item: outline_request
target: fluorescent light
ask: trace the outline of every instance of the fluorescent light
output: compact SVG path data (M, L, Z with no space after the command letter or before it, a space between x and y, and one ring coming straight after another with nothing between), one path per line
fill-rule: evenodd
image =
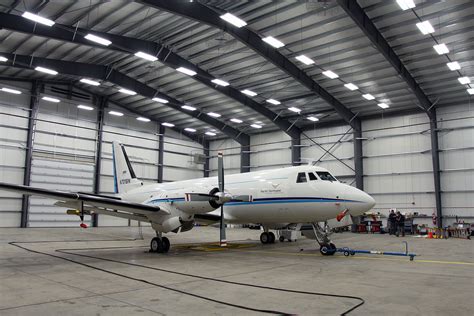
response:
M435 50L439 55L448 54L449 52L449 50L447 46L443 43L442 44L434 45L433 47Z
M316 122L320 120L316 117L312 116L308 116L307 119L311 121Z
M414 8L416 6L413 0L397 0L398 5L402 8L401 9L405 11L405 10Z
M26 18L35 22L36 22L49 26L51 26L55 24L55 22L51 20L40 16L26 11L22 15L22 17Z
M250 90L246 89L241 91L242 93L252 97L257 95L258 94Z
M76 107L83 110L87 110L90 111L94 109L93 107L84 105L79 105Z
M119 92L130 95L134 95L138 94L134 91L123 88L119 89Z
M168 100L162 98L156 97L155 96L152 100L157 102L165 104L169 102Z
M385 109L389 108L389 106L385 103L379 103L377 104L380 108Z
M0 56L0 62L4 62L8 61L8 59L2 56Z
M415 25L419 28L419 29L424 35L432 33L435 31L433 27L430 23L429 21L423 21L425 22L420 22Z
M255 124L251 124L250 126L257 129L261 129L263 127L261 125Z
M35 68L35 70L45 73L53 75L57 75L58 73L57 71L42 67L39 66Z
M184 130L188 132L194 133L195 131L196 133L196 129L190 128L185 128Z
M469 88L471 89L467 89L468 94L473 95L474 95L474 88Z
M212 136L216 136L217 134L213 132L205 132L206 135Z
M338 75L330 70L328 70L323 72L322 73L322 74L330 78L330 79L334 79L339 77Z
M357 88L359 87L352 83L348 83L344 85L346 88L352 91L359 89Z
M460 64L458 62L454 61L454 62L447 63L447 65L451 71L453 71L461 69Z
M114 111L109 111L108 113L115 116L123 116L124 114L120 112Z
M153 62L157 60L158 60L158 58L152 55L139 51L140 52L135 53L135 56L148 60Z
M375 98L373 95L369 94L365 94L361 96L368 100L374 100Z
M212 112L208 112L210 113L206 113L210 116L216 118L221 117L221 115L217 113Z
M304 55L300 55L295 58L304 64L309 65L316 63L311 59Z
M287 109L289 110L297 113L301 112L301 109L295 107L291 107L289 108Z
M136 120L144 122L150 122L151 120L147 118L143 117L137 117Z
M243 121L239 119L233 118L229 120L231 121L238 124L243 123Z
M81 81L80 82L95 86L99 86L100 84L100 82L84 78L79 80Z
M181 107L181 108L187 110L191 111L195 111L196 109L197 108L188 105L184 105L182 106Z
M182 73L186 74L190 76L193 76L197 74L196 72L187 68L183 67L180 67L176 69L178 71Z
M470 82L470 78L468 77L462 77L458 78L458 81L462 84L469 84Z
M262 39L262 40L267 43L276 48L279 48L284 46L285 44L275 38L271 36L269 36Z
M276 105L277 105L281 104L281 102L277 100L273 99L269 99L267 100L266 101L266 102Z
M165 122L160 124L167 127L174 127L175 125L171 123Z
M240 28L248 24L246 22L230 13L226 13L226 14L220 16L220 18L237 27Z
M84 37L89 40L105 46L109 46L112 42L106 39L89 33Z
M0 89L1 91L14 94L21 94L21 91L17 90L4 87Z
M210 82L212 82L218 85L223 86L224 86L224 87L229 85L229 83L225 81L218 79L214 79Z
M55 103L59 103L61 101L58 99L46 96L43 96L42 98L43 100Z

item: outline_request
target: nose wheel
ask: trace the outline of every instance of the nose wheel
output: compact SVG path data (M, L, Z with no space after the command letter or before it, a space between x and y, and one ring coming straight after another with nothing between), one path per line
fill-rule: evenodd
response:
M151 240L150 245L150 252L155 253L166 253L169 251L170 247L170 242L168 238L166 237L155 237Z
M336 252L336 248L335 244L331 243L327 244L329 245L322 245L320 246L320 250L321 254L327 256L332 255Z
M313 231L315 235L316 239L320 246L320 251L322 255L327 256L334 255L336 251L336 247L334 243L332 243L328 236L328 233L325 232L318 223L312 223Z

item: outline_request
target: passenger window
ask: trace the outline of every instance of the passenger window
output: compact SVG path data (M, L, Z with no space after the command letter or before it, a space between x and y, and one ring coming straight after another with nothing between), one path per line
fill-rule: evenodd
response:
M328 172L317 172L318 176L322 179L321 180L329 181L333 182L331 181L338 181Z
M309 180L312 181L317 180L317 179L316 175L312 172L308 172Z
M307 182L306 174L303 172L299 173L298 172L297 181L295 182L299 183L303 183Z

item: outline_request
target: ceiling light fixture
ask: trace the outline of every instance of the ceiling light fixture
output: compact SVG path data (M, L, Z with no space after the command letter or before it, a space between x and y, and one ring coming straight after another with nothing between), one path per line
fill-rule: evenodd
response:
M213 112L211 112L207 113L207 114L212 117L217 118L221 117L221 115L217 113Z
M135 52L135 56L139 57L143 59L147 59L146 60L154 62L154 61L158 60L158 58L150 54L140 51L136 53Z
M379 103L377 104L380 108L385 109L389 108L389 106L385 103Z
M328 70L323 72L322 73L322 74L330 78L330 79L334 79L340 77L337 74L330 70Z
M282 42L271 36L269 36L262 39L262 40L268 44L276 48L280 48L284 46L285 44Z
M469 84L471 82L469 77L465 77L467 76L458 78L458 81L462 84Z
M207 131L209 132L205 132L206 135L212 136L216 136L217 134L213 132Z
M244 90L242 90L241 93L245 94L252 97L257 95L258 94L250 90L246 89Z
M191 111L195 111L196 109L197 108L188 105L184 105L182 106L181 107L181 108L187 110Z
M55 22L51 20L40 16L36 14L31 13L26 11L22 15L22 17L44 25L51 26L55 24Z
M116 111L109 111L108 113L115 116L123 116L124 114L120 112Z
M1 91L5 92L19 95L20 93L21 95L21 91L17 90L4 87L0 89Z
M106 39L89 33L84 38L88 40L92 41L105 46L108 46L113 43L112 42Z
M473 95L474 95L474 88L469 88L471 89L467 89L468 94Z
M398 5L402 8L401 9L405 11L406 10L410 9L415 8L416 5L415 4L413 0L397 0Z
M187 75L192 76L196 75L197 73L194 71L184 67L180 67L176 69L178 71Z
M276 105L282 104L281 103L281 102L277 100L273 99L267 99L266 102Z
M212 82L218 85L223 86L224 86L224 87L229 85L229 83L220 79L214 79L210 82Z
M237 27L240 28L247 25L247 23L241 19L230 13L227 13L222 15L221 14L220 18Z
M316 117L312 116L308 116L307 119L311 121L316 122L320 120Z
M77 108L84 110L90 111L94 109L93 107L84 105L78 105Z
M358 90L358 86L354 85L356 84L350 83L348 83L344 85L347 89L352 90L350 91Z
M162 98L156 97L155 96L152 100L157 102L165 104L169 102L168 100Z
M95 86L99 86L100 84L100 82L84 78L79 80L81 81L80 82Z
M58 103L61 101L58 99L46 96L43 96L42 99L43 100L50 102L57 103Z
M301 109L294 107L290 107L287 109L293 112L297 113L301 112Z
M416 24L416 25L422 33L422 34L426 35L435 32L435 31L433 27L429 21L423 21L425 22L420 22Z
M162 123L160 124L167 127L174 127L175 125L171 123L166 122L164 122Z
M308 57L304 55L300 55L296 57L296 59L303 63L307 65L310 65L316 63L313 60Z
M194 133L195 131L196 133L196 129L192 128L185 128L184 130L188 132Z
M128 89L122 88L118 90L120 91L119 92L130 95L135 95L138 94L134 91Z
M263 127L261 125L257 124L251 124L250 126L257 129L261 129Z
M4 62L8 61L8 59L2 56L0 56L0 62Z
M57 71L43 67L39 66L38 66L34 69L37 71L53 75L57 75L58 73Z
M434 45L433 47L435 50L439 55L448 54L449 52L449 50L447 46L443 43L442 44Z
M447 63L447 65L451 71L453 71L461 69L461 67L459 63L455 61L453 62L451 62Z
M151 120L149 118L141 117L137 117L136 120L144 122L150 122Z
M368 100L374 100L375 98L373 95L369 94L365 94L361 96Z
M239 119L233 118L229 120L231 121L238 124L243 123L243 121Z

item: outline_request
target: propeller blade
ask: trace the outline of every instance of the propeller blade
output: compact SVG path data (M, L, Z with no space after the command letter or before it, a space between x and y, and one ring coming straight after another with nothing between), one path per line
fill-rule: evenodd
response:
M224 192L224 173L223 158L223 154L224 153L220 152L218 154L218 182L219 190L220 192Z
M185 193L185 201L188 202L198 202L215 201L219 199L219 197L215 195L213 195L202 193Z
M226 235L224 219L224 207L225 206L221 205L220 220L220 247L226 247L227 245L226 239Z

